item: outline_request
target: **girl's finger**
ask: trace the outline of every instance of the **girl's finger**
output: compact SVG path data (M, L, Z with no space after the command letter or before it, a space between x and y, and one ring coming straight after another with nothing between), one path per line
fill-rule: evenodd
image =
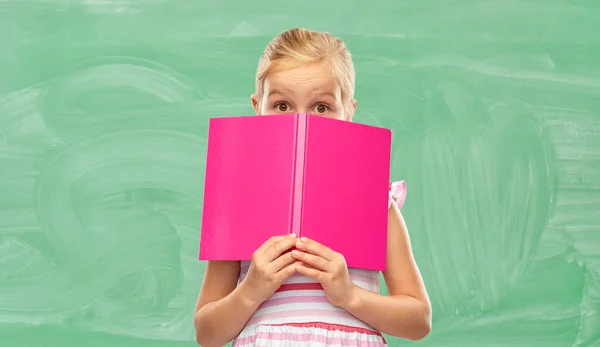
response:
M290 252L281 255L270 263L268 266L272 272L270 273L276 273L278 272L288 265L296 261Z
M260 255L266 251L272 246L277 243L281 241L291 237L290 233L285 235L279 235L271 237L260 246L258 248L255 252L258 255ZM295 234L294 237L295 239Z
M313 279L320 283L323 278L324 278L325 273L319 270L313 268L309 268L301 264L297 264L299 265L296 265L296 271L301 274L308 277Z
M288 265L275 274L275 280L277 283L281 283L291 276L297 271L297 266L301 263L296 261Z
M284 252L288 250L294 246L296 242L294 237L286 237L281 241L274 244L265 251L261 256L261 260L266 262L270 262L277 258Z
M296 240L296 248L301 250L321 257L327 260L333 260L335 257L335 252L327 247L313 240L303 237L301 238Z
M304 263L315 269L323 271L329 271L329 263L330 262L319 256L297 250L295 250L290 253L295 259L299 260Z

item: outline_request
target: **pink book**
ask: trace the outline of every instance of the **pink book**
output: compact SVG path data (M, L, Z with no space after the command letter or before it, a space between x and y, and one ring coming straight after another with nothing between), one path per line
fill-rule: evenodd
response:
M271 236L293 233L313 239L344 255L349 267L384 271L386 263L387 224L390 174L391 133L388 129L304 114L210 118L199 258L203 260L250 260L253 252Z

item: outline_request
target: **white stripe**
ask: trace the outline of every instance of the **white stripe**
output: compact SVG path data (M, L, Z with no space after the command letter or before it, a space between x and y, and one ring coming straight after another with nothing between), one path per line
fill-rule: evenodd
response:
M257 310L253 318L262 316L266 314L278 312L282 312L294 310L327 310L336 313L345 313L346 311L341 308L332 305L327 303L289 303L280 305L276 305L264 308Z
M353 280L352 282L363 289L375 292L379 292L379 283L375 284L357 280Z
M351 319L322 316L318 316L307 314L306 316L284 317L280 318L262 319L253 324L248 324L241 333L243 333L254 328L261 327L265 324L279 324L302 323L309 323L316 322L328 324L343 325L350 327L356 327L370 330L374 330L369 325L357 319ZM285 329L291 328L290 326L286 326Z
M236 347L269 347L274 345L270 340L257 339L255 343L240 345L236 345ZM310 347L348 347L342 344L329 344L312 341L310 343ZM287 346L291 347L300 346L307 347L306 343L299 341L295 342L297 341L291 342L286 341L280 344L282 346ZM382 341L372 341L373 344L370 346L378 346L373 343L380 342ZM379 346L388 346L383 344L382 344ZM369 343L366 340L365 343ZM280 343L279 341L275 343ZM352 345L355 346L357 345Z
M309 283L318 283L318 282L305 276L301 275L294 275L285 280L282 284L288 284ZM378 288L379 282L372 283L356 279L352 279L352 282L364 289L373 291Z
M241 345L236 345L236 347L270 347L274 345L268 340L258 340L254 343ZM310 343L310 347L348 347L342 344L328 344L311 341ZM293 344L290 342L285 342L285 346L293 347L298 346L302 346L306 347L306 344L301 342L294 342ZM280 345L284 347L284 344ZM386 345L380 345L383 346L388 346Z
M286 326L282 328L277 328L266 326L268 327L261 327L256 329L252 333L252 335L257 332L265 332L288 333L304 335L308 334L317 336L322 337L337 337L356 340L359 341L380 341L383 339L377 335L371 335L358 332L358 333L342 331L333 331L326 329L318 327L308 327Z
M358 342L370 342L374 343L379 342L383 344L383 340L381 336L340 331L333 331L320 328L300 327L288 326L275 328L267 326L263 326L250 329L248 329L240 334L239 338L252 337L252 336L262 332L268 334L273 332L276 333L287 333L303 335L309 335L322 337L339 338L346 339ZM258 339L252 344L238 345L241 346L268 346L273 345L273 341L265 339ZM311 341L309 346L339 346L335 344L330 344L326 345L320 342ZM305 342L299 341L285 341L289 346L298 345L305 345Z
M272 297L271 298L293 297L300 296L317 296L326 297L326 296L323 290L289 290L291 291L286 291L278 292L274 293Z

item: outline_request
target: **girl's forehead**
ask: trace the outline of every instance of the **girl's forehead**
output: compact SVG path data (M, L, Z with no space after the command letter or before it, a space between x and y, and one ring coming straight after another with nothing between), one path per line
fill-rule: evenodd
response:
M273 71L266 76L265 83L265 88L270 89L281 89L281 91L289 90L287 91L301 90L306 88L323 90L333 92L340 88L336 78L332 75L331 71L324 67L316 65L303 65L283 70L281 69Z
M292 62L287 63L283 62L284 63L275 64L268 75L274 80L291 78L330 79L334 79L334 75L332 66L323 62L312 63Z

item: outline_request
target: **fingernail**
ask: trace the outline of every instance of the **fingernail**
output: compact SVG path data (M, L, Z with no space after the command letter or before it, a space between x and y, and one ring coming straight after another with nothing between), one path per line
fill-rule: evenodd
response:
M301 237L301 241L304 242L308 241L307 240L307 238L305 237Z
M297 257L299 255L298 251L294 250L292 252L292 256Z
M295 233L291 233L290 236L292 237L296 237L296 234Z

